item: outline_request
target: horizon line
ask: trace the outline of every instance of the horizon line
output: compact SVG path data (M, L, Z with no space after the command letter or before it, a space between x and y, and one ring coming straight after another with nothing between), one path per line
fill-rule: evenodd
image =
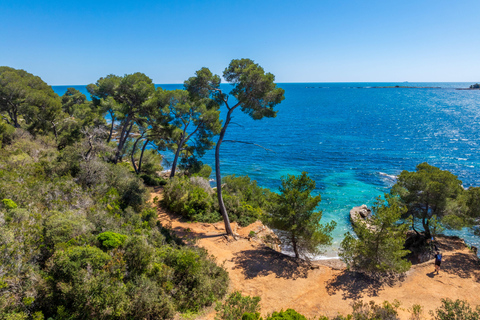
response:
M297 84L320 83L480 83L480 81L336 81L332 82L327 81L307 82L300 81L298 82L275 82L275 84ZM49 86L86 86L89 84L53 84ZM154 85L183 85L183 83L154 83ZM231 84L228 82L223 82L220 84Z

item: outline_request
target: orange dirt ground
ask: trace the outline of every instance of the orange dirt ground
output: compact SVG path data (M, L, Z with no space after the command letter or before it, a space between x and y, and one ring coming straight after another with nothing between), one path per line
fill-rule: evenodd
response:
M228 240L225 236L223 222L213 224L188 222L160 208L158 212L159 219L163 225L169 226L181 237L196 239L195 244L208 250L216 259L219 264L223 263L230 276L230 291L238 290L246 295L261 297L261 311L263 315L284 309L292 308L310 318L322 315L333 316L339 313L344 315L351 312L351 302L358 300L381 302L397 300L401 302L399 313L402 319L408 319L410 314L407 310L415 304L419 304L424 308L423 317L430 318L427 311L436 309L441 304L441 298L464 299L474 306L480 304L480 266L477 258L464 244L462 240L440 240L439 247L443 253L442 268L439 275L433 273L434 267L432 261L412 266L403 280L390 284L372 282L346 270L337 259L315 264L318 268L297 265L293 259L275 251L247 237L251 230L262 233L263 227L260 221L243 228L236 228L236 224L232 224L234 231L240 236L238 240ZM213 308L209 308L196 319L213 319L215 315ZM152 198L156 196L161 199L161 189L156 189L152 194Z

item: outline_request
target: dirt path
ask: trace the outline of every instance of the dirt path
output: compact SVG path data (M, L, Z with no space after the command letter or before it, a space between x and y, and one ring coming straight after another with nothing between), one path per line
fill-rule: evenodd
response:
M441 298L464 299L475 305L480 304L480 266L477 259L461 241L442 241L439 245L445 256L439 276L433 273L433 261L413 266L402 281L391 284L382 284L373 282L338 267L338 261L330 262L334 268L324 265L320 265L314 269L304 266L299 266L290 258L252 240L246 239L251 230L256 232L258 237L262 237L263 227L259 222L240 229L234 223L234 231L242 237L236 241L228 241L224 235L223 222L212 224L187 222L159 208L159 218L163 225L169 225L179 236L197 240L196 244L207 249L210 254L214 255L219 263L223 263L230 276L231 282L231 291L238 290L244 294L261 297L262 315L283 309L292 308L308 317L323 315L331 316L350 313L352 302L359 299L380 303L386 300L391 302L395 299L401 302L400 316L405 320L410 316L406 310L419 303L425 311L423 315L429 318L427 310L435 310L440 304ZM211 310L197 319L213 319L215 313ZM161 190L157 189L152 195L161 199Z

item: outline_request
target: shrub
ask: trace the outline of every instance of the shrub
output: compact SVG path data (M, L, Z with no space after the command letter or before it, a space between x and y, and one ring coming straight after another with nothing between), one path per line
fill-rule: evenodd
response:
M17 207L17 205L13 200L9 199L3 199L2 201L5 208L10 210L11 209L16 209Z
M229 283L228 274L223 267L216 266L214 259L209 256L205 250L196 248L181 247L177 249L169 249L163 253L163 263L174 270L174 272L169 280L175 288L173 292L173 296L180 311L197 311L202 307L210 305L215 301L223 297L226 293Z
M389 303L388 301L384 301L381 305L377 305L373 300L368 303L362 301L354 302L352 306L353 310L352 314L353 320L375 320L379 319L384 320L399 320L397 309L399 308L400 304L396 299L393 303Z
M275 312L270 316L265 319L267 320L307 320L307 318L299 313L292 309L288 309L285 311Z
M423 319L422 314L423 313L422 306L418 304L414 304L410 310L409 308L409 312L411 313L410 319L413 320L419 320Z
M243 314L241 319L244 320L262 320L264 319L260 317L260 313L256 312L257 313L245 313Z
M242 296L240 292L236 291L229 295L224 303L217 303L215 310L217 311L216 320L238 320L243 319L243 313L255 313L260 310L259 302L261 297Z
M458 319L467 320L476 320L480 319L480 306L477 306L476 312L472 309L467 301L456 299L458 300L453 301L449 299L442 299L442 306L436 309L435 314L431 313L435 320L460 320Z
M120 234L113 232L108 231L103 233L102 233L97 236L97 240L101 243L102 247L108 250L110 250L118 247L122 245L125 241L127 237L128 236Z
M162 202L167 208L191 220L206 222L215 222L220 220L220 217L218 213L214 211L213 205L214 201L212 195L208 193L201 187L196 185L197 181L196 179L194 184L189 178L185 177L180 178L176 177L171 179L164 189L164 198Z
M144 182L146 185L151 186L162 186L166 184L167 184L167 180L164 179L160 177L155 173L153 174L148 174L144 173L140 175L140 177Z

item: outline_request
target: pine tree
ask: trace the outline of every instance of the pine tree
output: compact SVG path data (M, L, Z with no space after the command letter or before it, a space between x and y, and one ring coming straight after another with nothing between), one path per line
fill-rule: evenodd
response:
M409 252L404 247L408 225L397 223L406 210L394 203L388 204L389 196L385 194L387 201L378 198L372 210L375 213L364 223L360 223L356 224L355 231L358 237L358 239L348 232L341 244L340 255L341 259L346 263L348 267L369 272L386 272L390 271L399 272L406 272L410 267L411 263L403 259Z
M277 204L272 210L267 219L267 224L273 228L284 231L280 236L282 242L291 245L297 258L306 253L313 254L317 254L321 252L321 246L331 244L332 237L330 235L337 224L333 221L325 225L321 225L322 212L315 210L321 199L320 195L314 197L310 194L315 188L315 181L309 178L306 172L302 172L301 176L297 177L290 175L286 177L282 177L282 183L279 189L282 194L276 195L273 202Z

